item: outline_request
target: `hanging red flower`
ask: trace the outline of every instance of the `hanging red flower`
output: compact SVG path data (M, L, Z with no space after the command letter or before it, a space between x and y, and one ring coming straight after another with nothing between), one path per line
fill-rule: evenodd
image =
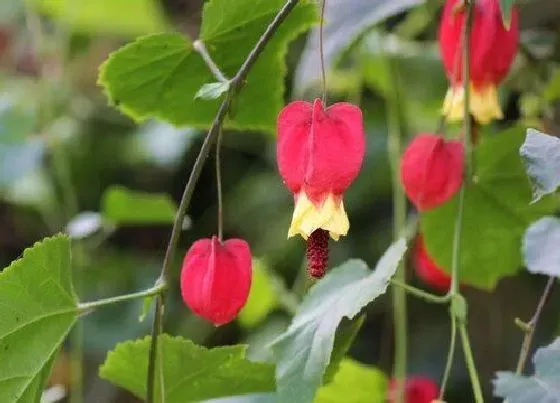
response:
M461 187L463 180L463 171L464 149L461 141L453 140L446 141L443 136L431 134L419 134L411 142L403 154L400 168L401 180L406 194L419 211L424 211L434 208L452 198Z
M321 277L324 273L328 256L328 236L336 240L348 233L349 221L343 205L343 194L359 173L365 153L365 136L360 108L348 103L337 103L325 109L320 99L316 99L313 103L301 101L292 102L280 112L277 124L278 137L277 148L277 161L280 174L289 190L294 194L295 206L291 224L288 233L288 238L300 234L308 243L308 257L310 261L310 273L315 277Z
M504 26L500 9L499 0L476 0L473 5L473 23L471 37L470 56L470 112L480 124L486 124L495 119L503 118L497 95L497 87L508 73L517 52L519 34L518 21L518 11L516 7L512 7L511 24L509 28ZM444 101L443 113L450 120L459 120L463 119L464 105L462 47L466 14L462 5L464 0L447 0L445 4L439 27L439 45L445 70L451 86Z
M441 268L437 265L429 255L425 247L425 244L422 235L418 235L413 252L413 262L416 275L425 283L434 289L443 292L447 292L451 284L451 277Z
M211 239L202 239L194 242L184 258L181 275L181 291L183 299L193 312L218 326L233 321L246 302L249 294L252 276L252 259L249 245L245 241L238 239L232 239L222 242L214 235Z
M405 403L431 403L438 398L439 393L437 384L434 381L427 377L421 376L413 376L405 380L405 394L404 399ZM396 394L397 383L393 378L390 382L388 392L388 399L389 403L397 403Z

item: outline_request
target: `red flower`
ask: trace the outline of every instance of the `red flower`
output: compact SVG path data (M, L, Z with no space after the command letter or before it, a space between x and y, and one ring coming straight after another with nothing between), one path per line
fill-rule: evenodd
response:
M400 173L404 189L408 197L415 205L419 211L425 211L433 208L449 200L461 187L463 180L463 165L464 151L462 143L456 140L447 141L441 136L430 134L419 134L409 145L402 156Z
M414 376L407 379L405 385L405 403L431 403L438 398L439 393L437 384L429 378L422 376ZM397 383L393 378L389 384L388 399L389 403L397 403L396 394Z
M211 239L202 239L194 242L184 258L181 275L181 290L183 299L193 312L218 326L232 321L247 301L251 284L252 272L252 259L249 245L245 241L238 239L232 239L222 242L214 235Z
M413 257L416 275L424 282L433 288L439 291L446 292L448 291L451 284L451 278L443 269L436 265L436 264L429 255L425 247L425 244L422 235L418 235L415 245Z
M505 77L509 70L517 52L519 33L517 8L512 8L511 23L509 29L504 26L500 9L499 0L476 0L474 4L470 53L471 57L470 66L470 84L471 92L470 111L477 121L482 124L488 123L493 119L498 119L503 117L498 101L496 88ZM465 12L461 5L464 0L447 0L442 15L439 31L439 44L445 70L451 85L444 102L443 113L451 120L461 120L463 116L464 94L462 83L462 47L465 18Z

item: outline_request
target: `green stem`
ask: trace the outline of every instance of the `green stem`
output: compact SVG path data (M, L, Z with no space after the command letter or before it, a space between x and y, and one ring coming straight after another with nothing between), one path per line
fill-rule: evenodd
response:
M221 243L223 240L223 195L222 188L221 165L221 157L222 135L222 130L220 129L218 137L216 144L215 167L216 173L217 191L218 205L218 237Z
M402 289L409 294L417 297L426 301L426 302L438 304L444 304L449 303L450 299L449 295L440 296L432 294L402 282L396 279L393 279L390 281L392 285Z
M88 313L97 308L106 306L118 303L151 296L157 295L162 293L166 288L164 284L160 283L146 290L134 293L122 295L94 301L82 303L78 304L78 310L82 313Z
M466 324L460 322L458 326L459 326L459 332L461 337L462 345L463 350L465 358L465 362L468 370L475 399L475 403L483 403L484 401L480 382L476 368L472 351L470 344L468 333L466 328Z
M440 388L439 400L443 400L447 384L450 374L452 367L454 357L455 353L456 340L457 322L456 318L452 314L451 319L451 333L450 344L447 356L445 368Z

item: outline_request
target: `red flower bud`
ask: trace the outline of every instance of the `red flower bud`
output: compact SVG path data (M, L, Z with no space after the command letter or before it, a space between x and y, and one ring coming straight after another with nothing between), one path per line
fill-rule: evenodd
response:
M320 99L316 99L313 104L302 101L295 101L286 106L279 114L277 125L278 134L277 157L279 171L286 185L294 193L295 208L288 236L300 235L306 239L316 230L321 229L328 231L331 237L336 240L341 236L346 234L349 228L349 222L343 206L342 194L350 185L359 173L365 153L365 136L360 108L347 103L337 103L325 109Z
M425 283L438 291L447 292L451 284L451 277L433 261L426 250L424 241L422 235L418 235L417 237L413 254L414 267L417 276Z
M496 118L502 118L502 113L498 102L496 88L508 73L517 52L519 35L518 20L518 11L516 7L512 8L511 23L509 28L504 26L500 9L499 0L478 0L473 3L473 23L471 37L470 56L470 81L471 95L470 110L472 114L479 123L485 124ZM462 62L462 48L464 27L466 16L465 10L461 5L464 0L447 0L442 14L439 31L439 44L445 70L451 85L444 104L444 114L451 120L459 120L463 118L464 93L462 86L463 81Z
M245 304L249 294L252 275L252 259L249 245L245 241L238 239L231 239L221 243L217 237L213 235L212 239L202 239L194 242L184 258L181 275L181 290L183 299L193 312L218 326L232 321Z
M422 376L413 376L405 380L405 403L430 403L438 398L439 393L437 384L429 378ZM396 403L397 401L396 394L397 382L393 379L391 379L388 392L388 399L389 403Z
M447 141L441 136L430 134L419 134L409 145L402 156L400 173L403 186L408 197L419 211L425 211L433 208L449 200L461 187L463 180L463 161L464 155L462 143L456 140Z

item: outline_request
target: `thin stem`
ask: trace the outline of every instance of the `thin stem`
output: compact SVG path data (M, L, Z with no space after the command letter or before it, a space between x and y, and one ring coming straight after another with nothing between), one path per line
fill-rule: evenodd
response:
M463 42L463 79L464 101L464 117L464 136L465 162L465 178L467 181L471 181L473 170L472 152L473 130L470 112L470 101L471 97L470 90L470 75L471 77L470 64L471 56L470 51L471 37L474 15L474 9L473 0L464 0L466 9L465 10L466 15L465 22Z
M193 42L193 49L199 53L202 57L205 63L212 73L217 80L221 82L227 82L229 81L211 57L205 45L202 40L198 39Z
M221 166L221 156L222 134L222 130L220 129L216 145L215 167L216 171L217 192L218 204L218 237L221 242L223 239L223 196L222 189Z
M324 53L324 20L326 5L327 0L323 0L322 2L320 18L319 37L320 63L321 61L322 86L322 101L324 105L326 105L327 97L327 83L325 62Z
M146 290L134 293L122 295L94 301L82 303L78 304L78 310L82 313L88 313L92 311L97 308L106 306L118 303L151 296L157 295L165 290L165 286L162 284L158 284Z
M284 5L267 28L247 57L235 76L230 82L229 90L222 103L200 150L183 193L175 219L162 266L162 270L158 282L165 286L178 243L184 218L191 201L195 187L201 174L204 164L214 143L219 135L223 122L229 110L232 96L242 87L249 72L265 48L280 26L299 2L299 0L287 0ZM160 292L156 301L156 311L152 327L152 338L150 348L147 381L147 403L154 403L154 374L158 348L158 339L163 327L164 298Z
M476 368L472 351L470 344L469 338L465 323L460 322L458 325L462 343L462 346L465 358L465 362L468 370L475 399L475 403L483 403L484 401L480 382Z
M411 286L396 279L393 279L390 281L392 285L402 289L409 294L424 300L430 303L440 304L444 304L449 303L450 299L448 295L442 296L435 295L424 291L415 287Z
M446 361L445 369L440 388L439 400L443 400L447 384L451 371L455 353L457 327L456 320L455 316L451 315L451 335L449 348Z
M556 281L555 277L549 277L548 281L538 303L536 310L531 319L527 324L528 328L525 335L521 348L516 368L516 374L519 375L522 373L529 354L531 345L538 322L545 304L552 290L553 286Z

